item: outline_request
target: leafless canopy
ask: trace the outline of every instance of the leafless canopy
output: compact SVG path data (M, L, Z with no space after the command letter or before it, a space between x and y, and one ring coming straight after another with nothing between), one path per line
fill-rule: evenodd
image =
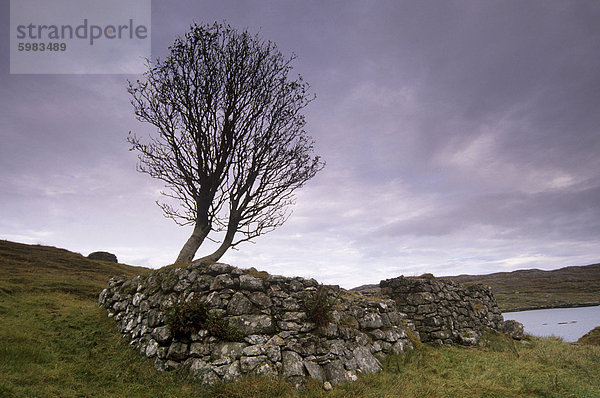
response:
M304 132L305 118L301 112L314 98L301 76L290 78L294 56L286 59L273 43L264 41L246 31L239 32L229 26L216 23L212 25L192 25L188 33L175 41L167 58L150 63L142 81L130 82L128 89L137 118L156 127L156 134L145 141L130 133L128 141L139 154L138 170L165 182L167 189L163 194L178 201L179 206L159 203L165 215L181 225L194 224L194 231L178 257L178 261L191 261L199 247L211 231L226 231L219 249L205 258L216 261L228 248L272 230L283 223L289 214L287 209L294 199L293 193L325 166L318 156L313 156L313 140Z

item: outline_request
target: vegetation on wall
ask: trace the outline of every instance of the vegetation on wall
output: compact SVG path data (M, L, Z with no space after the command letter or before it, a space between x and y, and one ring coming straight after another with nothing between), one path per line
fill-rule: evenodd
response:
M337 299L337 296L330 297L329 289L323 285L319 285L316 291L305 299L303 305L308 321L315 323L317 327L325 327L332 319L331 311Z
M198 297L194 297L188 301L174 304L167 312L167 322L174 336L179 339L185 339L190 338L192 334L197 333L202 330L206 330L212 336L228 341L243 341L245 334L241 331L228 323L224 318L213 311L203 302Z

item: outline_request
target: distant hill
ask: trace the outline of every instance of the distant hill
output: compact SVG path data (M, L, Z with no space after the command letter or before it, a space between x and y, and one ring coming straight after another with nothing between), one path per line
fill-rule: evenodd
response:
M572 266L550 271L534 269L503 272L477 276L469 275L461 275L447 278L467 285L476 283L491 286L500 307L503 311L543 308L550 308L595 305L600 305L600 263L586 266Z
M600 263L586 266L572 266L550 271L534 269L495 273L486 275L463 275L440 278L449 279L465 285L476 284L483 284L491 287L500 307L503 312L516 311L531 309L569 307L596 305L600 305ZM379 291L379 284L369 284L350 289L366 295L376 295Z

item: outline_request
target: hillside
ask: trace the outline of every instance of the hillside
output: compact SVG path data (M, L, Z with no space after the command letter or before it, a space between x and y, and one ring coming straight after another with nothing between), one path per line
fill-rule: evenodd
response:
M5 297L10 294L19 293L46 293L57 292L73 294L82 298L96 299L99 292L105 287L107 282L112 276L119 275L132 276L149 272L150 269L100 261L91 260L79 254L63 249L38 245L29 245L0 240L0 297Z
M357 382L336 387L333 391L325 392L319 383L310 384L305 391L297 391L282 380L260 377L207 387L176 372L162 373L155 371L153 363L131 348L116 330L115 323L97 304L98 294L112 276L122 274L129 276L152 271L144 268L90 260L78 254L57 248L0 241L0 397L269 397L417 397L600 396L600 383L596 375L600 373L600 348L569 345L556 340L530 339L528 344L518 344L501 336L487 336L485 348L448 347L440 350L422 346L401 356L388 356L383 362L383 371L377 374L360 377Z
M448 278L465 284L480 283L491 287L500 307L503 311L545 308L568 307L590 305L600 305L600 264L584 266L572 266L550 271L539 270L535 269L496 273L478 276L468 275L462 275Z

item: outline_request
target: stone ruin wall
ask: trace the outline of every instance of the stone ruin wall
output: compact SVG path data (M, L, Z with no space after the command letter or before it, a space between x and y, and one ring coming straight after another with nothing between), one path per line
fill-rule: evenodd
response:
M376 297L368 297L333 286L326 286L330 299L336 298L327 326L318 327L307 319L304 305L306 298L313 297L320 285L313 279L275 276L218 263L207 266L157 270L147 275L131 278L113 278L99 296L99 305L107 309L109 317L113 317L119 330L141 354L154 360L157 370L186 369L195 377L206 383L235 380L245 375L263 375L282 376L297 387L305 384L309 377L333 385L356 380L358 374L378 372L382 367L375 355L396 354L413 348L412 341L421 341L430 345L477 344L484 331L491 329L506 332L515 338L523 337L521 324L514 334L504 321L490 288L477 285L465 287L449 280L400 277L381 281ZM176 339L166 321L168 309L177 303L187 302L196 298L246 336L240 341L224 341L203 330Z
M490 288L480 285L462 286L453 281L430 278L411 278L399 277L380 281L381 294L395 300L400 311L406 314L409 319L413 322L420 336L422 342L435 345L467 344L472 345L477 343L486 329L504 330L504 321L500 310Z
M235 380L244 375L265 375L282 376L297 386L304 384L308 377L333 385L355 380L359 373L370 373L379 371L382 366L374 354L400 353L413 347L409 337L419 339L413 325L397 310L396 303L390 299L367 299L334 286L328 287L330 297L337 296L331 315L331 322L318 328L308 320L303 307L306 298L315 294L319 285L314 279L292 278L263 274L218 263L207 266L193 266L181 269L164 269L131 279L113 278L99 296L99 303L117 323L118 329L140 353L153 360L157 369L168 370L183 367L205 383ZM175 338L166 320L167 311L173 304L198 299L229 324L246 334L242 341L223 341L202 330L184 337Z

